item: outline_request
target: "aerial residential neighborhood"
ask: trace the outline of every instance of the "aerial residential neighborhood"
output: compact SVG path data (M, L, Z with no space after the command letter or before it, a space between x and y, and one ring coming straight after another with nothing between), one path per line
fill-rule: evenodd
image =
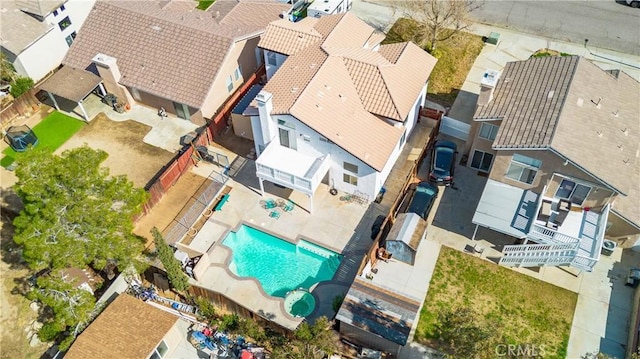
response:
M0 119L2 124L0 262L2 284L0 358L289 358L293 359L390 358L637 358L640 354L640 126L640 12L635 1L585 2L578 13L569 2L495 2L440 0L389 2L374 0L3 0L0 4L2 78L0 84Z

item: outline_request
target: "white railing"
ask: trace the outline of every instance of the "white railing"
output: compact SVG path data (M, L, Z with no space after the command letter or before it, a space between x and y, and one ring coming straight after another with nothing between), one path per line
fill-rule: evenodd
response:
M527 235L528 239L541 242L545 244L564 244L562 243L571 244L576 244L581 241L577 238L560 233L554 230L534 223L531 228Z
M594 258L589 258L582 256L578 255L577 254L571 263L571 267L572 266L581 270L591 272L598 261L598 259Z
M309 193L313 191L312 183L311 179L304 178L290 174L290 173L256 163L256 173L265 179L291 188L300 190L304 192Z
M503 252L505 254L511 253L532 252L538 252L561 251L576 251L578 246L578 242L573 244L538 244L516 245L509 245L504 247Z
M503 255L500 260L499 264L510 267L517 266L544 266L549 265L554 266L571 264L576 256L578 243L573 244L543 244L517 245L505 246L503 250Z

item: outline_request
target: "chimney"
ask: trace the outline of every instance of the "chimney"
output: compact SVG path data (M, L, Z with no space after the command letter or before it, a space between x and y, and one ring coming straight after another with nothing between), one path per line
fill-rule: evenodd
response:
M116 95L119 101L131 104L135 102L127 89L123 86L119 84L119 82L122 76L119 69L115 58L104 54L98 53L92 60L96 67L101 78L102 78L104 86L107 92Z
M258 106L258 110L260 118L260 126L262 134L262 138L261 139L265 147L275 137L276 133L276 125L274 120L271 116L271 114L273 107L272 99L273 95L266 91L262 90L255 98Z
M500 76L500 74L498 71L488 69L484 74L480 84L480 92L477 104L480 105L487 105L493 98L493 92Z

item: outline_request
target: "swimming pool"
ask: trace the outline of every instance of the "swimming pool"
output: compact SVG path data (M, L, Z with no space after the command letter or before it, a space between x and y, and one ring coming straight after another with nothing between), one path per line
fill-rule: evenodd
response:
M230 270L239 277L254 277L260 282L265 292L272 296L284 298L289 291L300 288L308 289L318 282L332 279L341 261L341 256L334 252L309 242L301 240L296 245L249 226L241 225L237 232L231 232L223 239L222 244L232 249L232 260L229 266Z

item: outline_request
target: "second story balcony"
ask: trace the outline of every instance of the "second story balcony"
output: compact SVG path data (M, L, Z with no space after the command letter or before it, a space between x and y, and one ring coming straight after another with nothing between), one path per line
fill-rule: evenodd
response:
M272 142L266 148L260 155L256 161L256 174L260 180L265 180L289 188L300 191L310 196L312 196L329 169L330 165L330 156L327 154L320 157L313 157L299 152Z

